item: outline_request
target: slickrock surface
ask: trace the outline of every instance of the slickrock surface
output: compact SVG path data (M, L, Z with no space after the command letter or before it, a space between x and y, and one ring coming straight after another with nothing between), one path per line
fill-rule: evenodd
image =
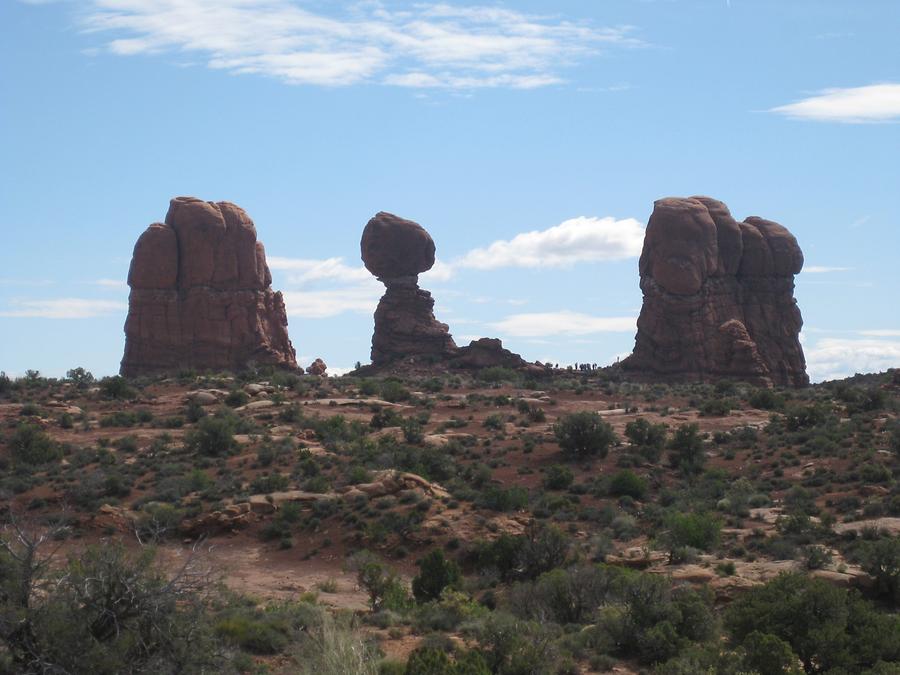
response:
M794 276L802 270L803 256L794 236L780 224L753 216L737 223L723 203L708 197L658 199L648 224L639 265L644 300L639 319L634 351L621 365L632 374L659 381L711 381L724 378L743 380L761 385L806 386L809 382L799 336L803 321L794 296Z
M271 365L296 368L295 353L288 336L286 311L281 293L271 291L271 278L262 243L257 241L254 223L241 208L228 202L207 202L191 197L179 197L172 200L164 223L153 223L139 238L135 246L128 279L131 289L128 315L125 326L126 342L120 372L127 376L171 372L186 368L241 370L253 365Z

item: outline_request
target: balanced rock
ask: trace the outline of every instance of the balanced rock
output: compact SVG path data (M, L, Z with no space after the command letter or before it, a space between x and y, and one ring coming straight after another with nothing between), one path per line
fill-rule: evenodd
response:
M296 368L295 352L288 337L286 311L281 293L271 290L271 277L262 243L257 241L254 223L241 208L228 202L207 202L191 197L179 197L172 200L164 223L153 223L139 238L135 246L128 278L130 288L129 310L125 325L126 341L120 372L126 376L170 372L185 368L241 370L255 364Z
M761 385L804 386L809 382L799 336L803 321L794 296L794 276L802 270L803 256L794 236L780 224L754 217L738 223L723 203L707 197L658 199L647 226L639 267L644 300L639 319L634 351L621 365L632 374L665 381L712 381L725 378L742 380Z
M404 360L441 360L454 354L456 347L447 325L437 321L433 313L434 301L429 292L419 288L417 275L430 269L435 262L435 245L427 231L416 223L381 211L367 223L361 239L361 256L366 268L386 285L386 290L377 307L371 353L372 364L377 366Z

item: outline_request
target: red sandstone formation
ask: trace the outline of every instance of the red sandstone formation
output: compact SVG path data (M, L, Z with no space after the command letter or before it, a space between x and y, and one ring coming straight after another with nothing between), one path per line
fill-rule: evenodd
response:
M316 358L306 369L306 373L310 375L318 376L322 377L326 376L327 366L324 361L320 358Z
M128 315L125 326L126 342L120 372L127 376L171 372L186 368L239 370L255 365L271 365L296 368L295 353L287 334L287 317L281 293L271 291L271 278L262 243L257 241L254 223L241 208L228 202L207 202L191 197L179 197L172 200L164 223L153 223L139 238L135 246L128 279L131 289Z
M435 256L435 244L426 230L416 223L381 211L367 223L361 239L361 256L366 268L385 284L386 292L380 301L375 313L375 328L372 341L371 358L372 364L377 366L412 358L417 361L442 360L452 355L456 347L447 325L437 321L433 313L434 301L430 293L419 288L417 275L433 267Z
M804 258L794 236L780 224L754 217L737 223L723 203L707 197L665 198L656 202L647 229L639 265L644 298L633 354L623 361L623 368L637 376L665 381L707 381L728 378L764 385L805 386L809 382L798 336L803 322L793 293L795 276L802 268Z

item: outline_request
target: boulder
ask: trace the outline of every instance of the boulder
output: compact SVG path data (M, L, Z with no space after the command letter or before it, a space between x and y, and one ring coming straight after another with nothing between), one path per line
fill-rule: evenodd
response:
M318 376L322 377L326 376L327 366L324 361L320 358L316 358L315 361L306 368L306 373L310 375Z
M723 203L708 197L665 198L657 201L647 227L639 267L644 300L639 319L634 351L621 365L634 378L661 381L715 381L721 379L743 380L762 386L806 386L809 382L799 336L802 320L793 292L795 275L802 269L803 255L793 235L780 224L753 216L738 224Z
M281 293L272 291L270 274L261 242L257 241L254 223L241 208L228 202L207 202L191 197L179 197L172 200L164 223L153 223L139 238L134 249L128 280L130 288L129 309L125 325L126 341L120 372L127 376L173 372L183 369L220 370L240 370L257 365L269 365L296 368L295 351L288 337L286 311Z

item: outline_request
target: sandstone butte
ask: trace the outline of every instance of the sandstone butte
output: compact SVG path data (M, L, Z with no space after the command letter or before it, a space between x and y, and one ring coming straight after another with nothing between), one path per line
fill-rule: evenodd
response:
M208 202L192 197L177 197L171 201L164 223L152 223L136 241L128 277L130 290L128 315L125 324L126 342L120 372L127 376L176 372L181 369L218 370L239 370L261 365L296 368L295 352L287 334L287 319L282 293L271 290L271 277L262 243L258 241L254 224L244 210L229 202Z
M633 377L657 381L713 381L728 378L766 386L778 385L800 387L808 385L805 360L798 336L803 322L794 294L794 276L802 270L803 256L794 236L782 225L755 216L738 223L723 203L705 196L658 199L648 223L639 265L643 304L638 320L634 351L621 365Z

